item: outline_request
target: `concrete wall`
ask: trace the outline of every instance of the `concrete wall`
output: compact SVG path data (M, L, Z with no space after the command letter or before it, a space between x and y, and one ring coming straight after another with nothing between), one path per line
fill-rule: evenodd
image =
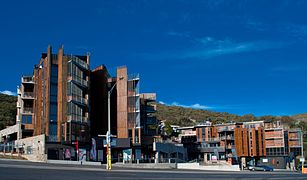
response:
M240 171L239 165L228 165L224 164L214 165L209 165L203 166L198 164L200 163L178 163L177 165L177 169L183 169L198 170L202 170L219 171Z
M61 160L47 160L47 163L52 164L62 164L77 165L81 165L81 161L77 161ZM97 166L101 166L101 162L96 162L86 161L82 161L82 165L86 165Z
M4 129L0 131L0 141L1 141L3 137L7 136L14 133L17 133L17 139L21 138L21 126L20 124L16 124L16 125L11 126Z
M37 135L39 136L35 136L23 139L17 140L16 139L15 144L16 148L23 151L20 152L22 157L23 157L31 161L44 162L48 161L47 160L47 155L45 152L45 135Z

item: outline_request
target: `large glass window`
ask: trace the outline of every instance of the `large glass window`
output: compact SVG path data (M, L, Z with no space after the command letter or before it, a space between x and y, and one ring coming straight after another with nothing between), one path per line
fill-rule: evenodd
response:
M57 120L57 104L53 102L51 102L50 105L50 116L49 117L51 122L56 122Z
M57 140L57 123L55 122L50 122L49 127L49 141L54 142L58 141Z
M71 115L78 116L82 117L83 115L83 109L79 106L73 103L68 103L68 114Z
M84 79L84 75L83 71L74 64L73 63L69 63L68 66L68 75L70 76L74 76L81 79Z

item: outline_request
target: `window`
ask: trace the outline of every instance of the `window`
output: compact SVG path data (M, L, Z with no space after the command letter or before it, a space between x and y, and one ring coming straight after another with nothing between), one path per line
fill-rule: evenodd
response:
M23 115L22 118L22 123L25 124L32 124L32 115Z
M49 141L54 142L58 141L57 140L57 125L56 121L54 124L54 122L50 122L49 127Z
M50 105L50 113L49 118L51 122L53 122L57 121L57 103L55 103L51 102Z

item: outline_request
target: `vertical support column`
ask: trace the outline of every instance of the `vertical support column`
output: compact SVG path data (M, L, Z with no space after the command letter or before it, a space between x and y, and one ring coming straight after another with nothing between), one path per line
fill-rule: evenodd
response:
M155 163L159 163L159 152L157 151L155 155Z
M67 110L67 102L66 98L67 90L67 71L68 71L67 67L67 63L68 61L67 56L64 56L64 52L63 45L58 51L58 86L57 109L57 141L60 142L61 140L62 134L61 130L62 126L62 123L64 123L68 120L66 118ZM66 135L65 133L64 138Z
M117 137L120 138L128 138L128 90L127 92L128 81L127 68L125 67L121 67L117 69L117 77L116 81L118 82L116 87L117 93ZM120 80L120 78L123 78L123 80Z
M204 153L204 163L207 164L208 163L207 154L208 153Z

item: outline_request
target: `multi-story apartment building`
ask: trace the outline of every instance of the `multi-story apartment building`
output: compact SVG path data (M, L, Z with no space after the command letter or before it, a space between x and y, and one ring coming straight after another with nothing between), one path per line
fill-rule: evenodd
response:
M91 86L90 90L91 100L91 131L92 137L97 137L98 141L98 149L103 150L102 142L104 138L98 138L97 136L106 134L108 125L107 108L108 108L107 95L113 86L110 101L110 112L111 134L117 137L112 139L114 140L112 154L113 159L120 161L123 159L123 151L129 150L133 155L138 154L138 158L141 151L144 156L144 158L152 156L152 149L153 137L157 132L157 121L155 117L156 108L155 104L156 98L156 93L151 93L139 94L139 83L140 79L138 74L129 75L128 72L127 67L123 66L117 68L117 72L115 77L112 78L105 66L101 66L91 71Z
M281 123L277 121L278 122L265 122L264 129L265 140L266 148L266 154L267 156L261 159L263 163L264 162L273 166L277 168L283 168L289 166L289 165L296 157L301 156L301 150L303 145L302 143L302 139L301 135L302 131L299 129L285 129Z
M264 134L263 121L255 121L253 122L249 122L237 123L236 126L234 135L235 137L235 144L236 154L239 159L242 163L243 166L246 166L246 162L249 162L249 164L255 164L255 161L259 160L261 157L266 156L266 152Z
M106 150L103 146L105 139L98 135L105 135L108 129L108 93L112 90L110 101L110 116L111 134L116 136L111 143L112 147L112 156L114 160L123 158L123 150L130 150L138 159L141 155L141 152L148 153L148 157L151 155L152 149L153 136L157 134L158 125L155 116L156 108L155 104L156 98L156 93L148 93L140 95L139 84L140 79L138 74L134 74L128 75L127 66L119 67L115 77L111 76L106 67L102 65L91 71L89 66L90 60L89 54L83 55L69 55L64 53L63 47L59 48L57 53L53 53L50 45L46 53L42 53L39 63L34 68L33 75L21 77L21 84L18 88L18 95L16 125L7 130L1 132L3 137L16 140L25 137L44 135L41 142L46 142L46 154L48 154L48 158L57 159L64 159L63 154L70 154L75 157L67 159L75 159L78 149L81 147L83 152L90 149L90 137L95 138L97 140L97 150ZM10 136L6 133L11 131L14 135ZM20 145L15 148L22 149ZM18 129L23 129L21 134Z
M63 47L59 48L58 53L53 55L52 49L49 45L47 52L42 54L39 64L35 66L33 75L29 76L23 76L21 85L18 91L18 106L17 121L21 121L24 126L23 134L31 136L36 135L45 134L47 138L47 142L61 142L65 144L70 144L76 141L87 143L89 138L89 80L89 55L80 56L76 55L65 55Z
M18 100L17 101L17 111L16 124L21 124L23 128L22 136L25 137L33 136L34 129L34 99L35 101L34 94L34 84L33 75L29 76L23 76L21 79L21 84L17 89Z

